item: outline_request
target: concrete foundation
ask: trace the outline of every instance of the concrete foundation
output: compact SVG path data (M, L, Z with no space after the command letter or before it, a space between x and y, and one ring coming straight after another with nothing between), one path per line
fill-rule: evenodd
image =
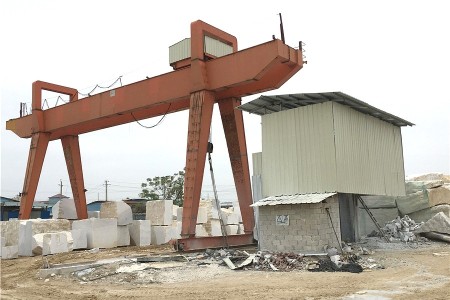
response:
M137 246L147 246L151 244L151 224L150 220L134 220L128 227L130 235L130 245Z
M153 200L151 201L147 201L146 206L146 219L151 221L152 226L161 225L172 225L173 201L171 200Z
M86 230L87 236L87 248L112 248L117 247L117 219L113 218L105 219L98 219L92 218L90 219L74 221L72 225L72 229L82 229Z
M131 207L123 201L109 201L101 204L100 211L100 218L117 218L117 225L126 225L130 224L133 220Z

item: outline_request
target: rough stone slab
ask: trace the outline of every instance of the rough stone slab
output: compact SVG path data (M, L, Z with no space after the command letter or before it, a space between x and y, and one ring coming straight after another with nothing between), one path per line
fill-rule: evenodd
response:
M42 233L33 235L32 242L32 253L35 255L45 255L61 253L68 252L72 250L73 241L70 232L59 232L55 233Z
M9 246L18 245L19 243L19 227L20 221L18 220L11 220L7 221L0 221L0 235L4 241L4 246L2 242L2 247L5 246Z
M202 224L207 223L208 219L207 216L208 218L207 208L205 207L199 207L197 217L197 224Z
M173 205L172 210L172 220L177 220L178 218L178 209L181 208L177 205Z
M118 225L117 228L117 246L129 246L130 244L130 235L128 225Z
M364 208L358 208L358 216L359 236L365 236L374 231L378 231L377 227L367 213ZM379 208L377 209L370 209L370 211L382 228L386 223L396 219L399 215L398 208Z
M102 203L100 207L100 218L117 218L117 225L126 225L131 224L133 220L131 207L126 203L122 201L108 201Z
M85 229L87 233L87 248L112 248L117 247L117 219L113 218L105 219L98 219L92 218L90 219L74 221L72 225L72 229Z
M428 194L429 206L431 207L442 204L450 204L450 184L446 184L444 185L436 188L430 189L427 190Z
M446 216L442 211L434 216L429 220L422 225L422 226L415 230L416 233L429 232L436 232L441 233L450 234L450 217Z
M87 231L84 229L72 229L71 232L72 237L73 241L73 246L72 244L73 249L86 249L87 247Z
M88 211L88 218L100 218L100 211Z
M406 194L410 194L427 189L437 188L438 187L443 185L445 181L441 180L429 180L427 181L407 181L405 182Z
M52 207L52 218L55 219L65 219L74 220L78 219L74 199L66 198L64 198L60 200Z
M151 224L150 220L134 220L128 227L130 235L130 244L134 246L149 246L151 243Z
M428 208L429 206L427 191L426 190L424 191L420 191L406 196L398 197L396 198L396 202L398 209L402 215L410 214L410 213L424 209Z
M176 233L174 227L170 226L151 225L151 237L152 241L151 244L154 245L160 245L168 243L169 241L175 237ZM151 202L153 201L148 201Z
M152 226L161 225L172 225L172 214L173 200L150 200L152 201L147 201L146 206L146 219L151 221Z
M408 216L416 222L416 223L425 222L429 220L435 215L440 212L442 212L449 217L450 217L450 205L446 204L442 205L440 205L434 206L429 208L408 214Z
M227 234L228 235L234 235L238 234L238 229L239 225L235 225L234 224L230 225L227 225L225 226Z
M202 224L198 224L196 225L195 236L198 237L205 237L209 236L209 235L204 225Z
M10 245L12 246L7 246L1 247L1 259L13 259L18 258L18 245Z
M19 224L19 256L32 256L32 236L33 238L32 229L32 222L28 220L21 220Z
M369 209L374 208L396 208L397 206L396 201L396 197L384 196L361 196L365 203ZM361 203L358 200L358 207L363 207Z

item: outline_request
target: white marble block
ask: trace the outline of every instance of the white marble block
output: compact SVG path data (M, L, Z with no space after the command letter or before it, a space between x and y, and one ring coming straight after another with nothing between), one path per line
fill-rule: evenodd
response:
M101 204L100 213L100 218L117 218L117 225L126 225L131 224L132 220L133 220L131 207L126 203L122 201L108 201Z
M205 207L199 207L197 217L197 224L202 224L207 223L208 219L207 216L208 216L207 212L207 208Z
M21 256L32 256L32 236L33 238L32 229L32 225L30 221L28 220L22 220L24 221L20 221L19 228L19 246L18 244L19 251L18 255Z
M73 242L70 232L59 232L55 233L42 233L33 235L32 242L32 253L35 255L45 255L61 253L67 252L71 251Z
M85 229L87 233L87 248L112 248L117 247L117 219L113 218L103 219L98 219L92 218L90 219L74 221L72 225L72 229Z
M151 224L150 220L134 220L129 226L130 240L130 244L134 246L149 246L151 243Z
M240 234L244 234L245 232L244 231L244 227L242 223L239 223L238 228L238 232L236 233Z
M197 224L196 227L195 236L198 237L205 237L209 236L209 235L204 225L205 224Z
M6 245L6 241L5 237L1 236L0 239L1 243L1 247L5 247Z
M152 201L147 201L146 206L146 219L151 221L152 226L157 225L172 225L172 214L173 200L150 200Z
M234 225L235 224L231 225L227 225L225 226L226 228L227 235L236 235L238 233L238 229L239 225Z
M19 243L19 227L20 221L18 220L11 220L7 221L0 221L0 235L2 239L2 247L7 246L11 246L20 244Z
M160 225L153 226L152 224L151 229L151 237L152 241L151 244L155 245L159 245L168 243L171 239L175 238L176 232L175 233L175 228L171 226L158 226Z
M212 219L211 221L210 219L210 224L211 228L210 231L211 236L222 236L222 234L220 220L216 219Z
M180 207L176 205L173 205L172 210L172 220L177 220L178 216L178 210Z
M177 210L177 221L180 221L181 223L182 219L183 211L183 207L178 207Z
M88 218L100 218L100 211L88 211Z
M222 217L225 225L235 225L239 224L239 215L230 210L226 209L222 209Z
M182 238L181 237L182 223L181 221L173 221L172 226L173 228L174 226L175 232L175 237L173 238L178 239Z
M87 247L87 231L84 229L72 229L71 232L72 237L73 241L73 249L86 249Z
M74 220L78 219L75 204L73 199L67 198L66 198L59 200L52 208L52 218L55 219L67 219Z
M13 245L9 246L5 246L0 248L1 250L1 259L11 259L18 258L18 245Z
M130 235L128 225L118 225L117 228L117 246L129 246L130 244Z
M233 206L233 212L237 215L238 219L238 222L241 223L242 223L242 216L240 208L238 204L235 204L235 206Z

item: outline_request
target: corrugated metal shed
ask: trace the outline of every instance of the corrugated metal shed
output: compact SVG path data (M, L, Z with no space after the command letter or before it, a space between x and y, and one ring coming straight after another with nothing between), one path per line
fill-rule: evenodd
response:
M299 107L331 101L339 103L348 106L357 111L364 114L370 115L374 117L397 126L413 126L414 124L370 105L369 104L341 92L326 92L324 93L308 93L290 94L270 96L262 96L238 107L240 109L254 114L263 115Z
M288 195L272 196L262 199L255 203L250 206L257 207L270 205L271 206L275 205L288 204L300 204L315 203L319 203L330 197L335 195L338 193L314 193L310 194L302 194Z

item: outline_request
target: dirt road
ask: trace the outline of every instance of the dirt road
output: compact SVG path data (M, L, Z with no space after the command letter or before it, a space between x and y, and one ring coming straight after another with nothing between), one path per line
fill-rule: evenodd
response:
M193 268L176 267L159 274L171 278L163 283L151 280L147 282L141 278L128 276L115 281L110 278L104 278L86 283L78 280L72 276L56 276L40 279L36 275L43 263L42 257L30 257L1 261L1 299L177 299L343 299L449 299L450 291L450 245L441 243L433 243L427 247L416 249L378 250L371 256L378 262L384 265L385 269L376 270L359 273L293 271L284 273L263 271L233 271L223 266L197 266ZM145 248L127 247L91 253L80 251L55 255L48 258L50 264L88 261L132 255L143 255L167 253L174 253L167 247L149 247Z

